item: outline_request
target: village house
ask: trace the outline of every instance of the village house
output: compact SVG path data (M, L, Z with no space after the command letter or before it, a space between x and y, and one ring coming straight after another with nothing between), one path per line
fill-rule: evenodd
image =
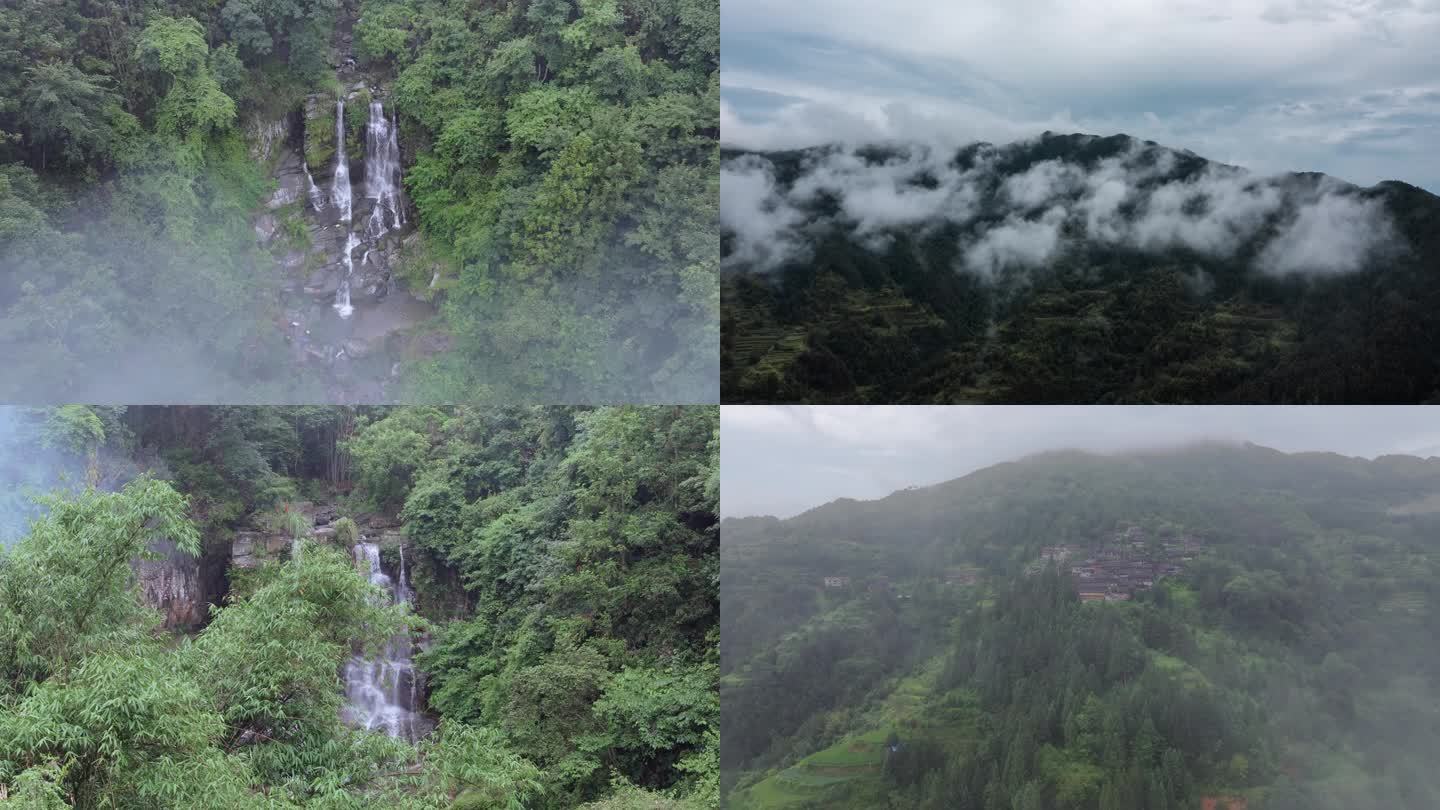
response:
M1150 552L1148 543L1131 539L1144 537L1143 532L1134 526L1123 532L1117 532L1115 540L1124 541L1119 546L1103 546L1093 551L1090 556L1071 565L1069 569L1072 581L1083 601L1124 601L1133 598L1135 593L1152 588L1163 577L1180 573L1183 563L1204 545L1192 536L1163 543L1163 554ZM1047 552L1064 547L1047 547Z
M944 580L947 584L956 585L963 585L967 586L976 584L978 580L978 573L973 570L962 570L958 571L950 571L945 573Z
M837 588L848 587L850 583L850 577L846 576L827 576L823 578L824 587L829 588Z

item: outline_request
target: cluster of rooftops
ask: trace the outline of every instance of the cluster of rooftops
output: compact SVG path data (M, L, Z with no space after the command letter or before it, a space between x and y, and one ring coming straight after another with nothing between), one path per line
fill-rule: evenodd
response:
M1149 588L1164 577L1180 573L1185 565L1204 549L1204 542L1194 536L1183 534L1163 538L1153 537L1141 527L1130 526L1120 530L1096 547L1071 544L1047 546L1041 549L1039 560L1029 566L1028 573L1037 573L1052 562L1063 572L1068 572L1081 601L1124 601ZM978 580L979 570L972 567L956 567L943 570L941 576L945 583L955 585L974 585ZM823 586L828 589L851 587L851 576L832 575L822 577ZM873 592L892 590L887 577L865 578L866 590Z
M1067 569L1082 601L1122 601L1131 599L1136 593L1150 588L1163 577L1176 574L1204 548L1203 540L1187 535L1164 539L1152 538L1141 527L1130 527L1117 533L1113 539L1096 548L1087 549L1074 544L1042 547L1039 564L1033 570L1052 562L1063 570Z

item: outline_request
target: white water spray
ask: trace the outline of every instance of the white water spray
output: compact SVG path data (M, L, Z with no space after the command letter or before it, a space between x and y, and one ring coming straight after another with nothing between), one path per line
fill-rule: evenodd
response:
M419 690L411 659L411 642L408 633L403 632L389 639L380 658L371 661L354 655L347 664L344 673L347 704L344 711L347 722L367 730L382 730L389 736L415 741L427 731L428 723L418 711ZM361 541L353 547L356 560L367 564L369 582L382 588L393 604L409 604L411 597L405 570L403 547L401 548L398 581L394 581L381 570L378 545Z
M334 306L341 318L349 318L353 313L354 309L351 303L351 281L354 271L353 251L360 243L358 236L351 230L347 235L346 243L343 250L343 262L345 270L337 289Z
M323 211L326 207L327 202L323 191L319 189L313 178L308 167L308 163L302 163L302 167L307 180L308 190L308 194L312 209L318 212Z
M332 188L332 200L340 211L341 222L350 223L352 215L352 194L350 182L348 158L346 152L345 137L344 100L341 98L337 100L336 125L336 166Z
M332 199L340 210L340 221L348 225L352 218L352 196L349 167L345 144L344 99L340 97L337 101L336 124L337 160L332 193ZM341 318L348 318L353 312L351 301L351 281L354 271L353 252L359 243L358 237L348 229L343 255L344 273L337 288L334 306Z
M379 100L371 102L367 132L366 173L367 197L374 202L366 227L367 239L378 241L387 233L403 224L403 213L399 198L398 181L400 171L396 122L385 118L382 104Z

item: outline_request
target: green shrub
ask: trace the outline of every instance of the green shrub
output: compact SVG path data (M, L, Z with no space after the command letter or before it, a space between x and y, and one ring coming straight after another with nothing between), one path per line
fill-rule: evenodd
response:
M357 540L359 536L358 527L354 520L348 517L343 517L336 521L334 525L336 542L346 546L353 545Z

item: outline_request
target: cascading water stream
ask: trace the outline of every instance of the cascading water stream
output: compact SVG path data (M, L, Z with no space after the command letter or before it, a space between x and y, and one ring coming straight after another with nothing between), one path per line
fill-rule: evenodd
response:
M351 290L355 267L353 251L362 244L368 246L361 260L361 267L365 266L371 254L389 232L403 225L403 207L400 200L398 180L400 175L397 122L384 116L383 103L377 100L370 103L364 161L366 196L373 204L365 224L363 241L351 228L348 233L343 259L344 275L337 288L335 308L343 319L353 314ZM335 200L341 211L340 220L348 226L353 216L348 161L345 151L343 122L344 109L343 100L337 104L337 165L335 179Z
M366 173L367 197L374 202L366 228L366 237L376 242L391 230L403 224L403 213L398 198L399 152L395 121L385 119L382 102L378 101L371 102L367 134Z
M341 318L348 318L353 312L350 293L354 267L353 252L360 242L349 226L352 218L352 194L349 176L349 166L345 143L344 112L344 98L337 99L336 125L337 160L332 191L332 200L340 211L340 222L348 230L342 258L345 270L337 288L334 306Z
M308 163L301 163L307 182L309 199L313 210L320 212L326 208L326 198L322 190L318 188L308 167Z
M388 736L416 740L428 731L429 722L418 710L419 690L411 659L412 644L408 633L403 632L389 639L380 657L372 660L353 655L344 670L346 705L344 711L346 721L357 727L369 730L383 730ZM367 562L369 581L382 588L394 604L409 604L411 596L406 574L402 547L397 582L381 571L378 545L361 541L353 547L356 560Z
M332 200L340 212L341 222L350 223L352 215L352 197L348 159L346 151L344 121L344 99L337 99L336 125L336 167L332 187Z
M354 270L353 252L360 243L358 236L351 230L347 235L342 258L345 270L336 293L336 300L334 306L341 318L348 318L353 312L350 295L351 281Z

